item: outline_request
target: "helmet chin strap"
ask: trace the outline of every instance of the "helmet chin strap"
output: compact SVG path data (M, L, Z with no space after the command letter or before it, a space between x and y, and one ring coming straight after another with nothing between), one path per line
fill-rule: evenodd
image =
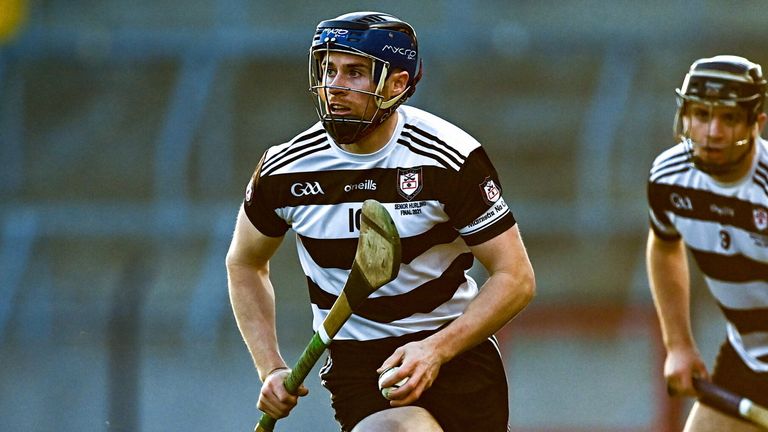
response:
M378 107L382 109L388 109L395 105L403 97L407 94L408 90L411 90L409 85L403 92L387 101L383 101L383 98L377 98L376 101Z
M375 92L375 101L377 107L383 110L388 109L397 104L399 100L405 96L410 88L410 86L398 95L390 99L385 101L383 95L384 86L385 86L389 71L389 65L384 62Z

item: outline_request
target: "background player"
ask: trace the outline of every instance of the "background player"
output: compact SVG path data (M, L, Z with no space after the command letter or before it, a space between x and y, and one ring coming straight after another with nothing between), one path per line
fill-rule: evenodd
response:
M711 380L764 406L768 401L768 149L760 134L767 118L763 111L766 85L760 66L742 57L723 55L695 60L678 91L678 108L675 123L675 133L680 142L657 157L651 169L648 185L651 227L647 245L647 270L667 352L664 373L670 395L694 395L691 377L710 377L692 335L689 308L689 274L686 246L704 275L709 288L727 320L727 338L718 354ZM686 431L757 431L753 426L696 402L686 424Z
M502 360L493 334L525 307L535 292L533 271L511 211L504 200L498 175L480 144L460 128L422 110L401 105L413 93L421 75L417 38L412 26L393 16L374 12L356 12L319 23L310 50L310 82L320 121L287 143L268 148L248 185L227 259L230 295L237 322L263 383L257 407L276 419L286 416L298 400L281 385L288 371L276 341L274 293L269 277L269 262L289 228L296 232L298 254L308 283L315 328L323 320L349 273L356 242L362 201L372 197L387 206L395 221L402 240L402 261L398 278L371 295L360 312L349 319L329 348L330 357L321 371L322 384L331 392L336 417L344 430L386 430L507 431L508 392ZM377 385L378 373L397 364L400 368L387 385L409 376L408 383L391 393L391 401L382 398ZM476 257L490 275L481 288L467 273Z

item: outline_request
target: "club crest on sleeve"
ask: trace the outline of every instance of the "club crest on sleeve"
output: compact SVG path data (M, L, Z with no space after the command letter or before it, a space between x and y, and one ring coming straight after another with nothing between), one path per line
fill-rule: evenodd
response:
M422 167L406 169L398 168L398 192L401 196L410 201L423 189L423 180Z
M261 169L263 164L266 157L266 153L264 153L259 161L249 182L246 188L245 195L245 202L249 207L252 203L253 193L258 183L261 173Z
M483 198L487 204L491 204L497 202L501 197L501 190L490 177L486 177L484 181L480 185L482 192Z
M253 180L248 183L245 193L245 200L248 205L250 205L253 193L253 186L254 182Z
M768 228L768 211L764 208L761 207L753 209L753 218L755 226L758 230L762 231Z

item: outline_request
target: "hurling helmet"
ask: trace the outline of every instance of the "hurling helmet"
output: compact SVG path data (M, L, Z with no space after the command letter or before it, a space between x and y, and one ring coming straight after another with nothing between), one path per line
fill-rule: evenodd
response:
M695 155L694 147L703 143L694 143L683 123L683 117L686 112L686 105L691 102L702 104L712 109L717 106L739 106L746 111L748 125L753 124L763 109L767 86L760 65L738 56L730 55L720 55L710 58L703 58L693 62L680 87L676 89L677 105L674 128L675 137L681 140L686 144L689 156L696 167L711 174L721 174L729 171L746 157L754 143L754 136L734 142L734 147L743 148L730 162L716 165L707 163Z
M694 101L709 104L734 106L739 105L746 109L750 124L762 110L766 91L766 81L762 73L761 66L742 57L727 55L721 55L710 58L703 58L694 62L685 77L681 87L675 90L681 102Z
M315 96L315 104L318 115L327 132L340 144L354 143L368 134L391 115L399 105L414 93L416 85L421 76L421 67L419 59L417 38L414 29L407 23L392 15L378 12L355 12L345 14L333 19L319 22L311 44L309 59L309 70L310 90ZM343 52L361 56L372 60L372 81L376 87L372 92L346 88L345 90L361 92L372 96L376 110L371 118L350 117L334 115L321 96L335 87L328 84L326 80L323 61L329 52ZM408 87L403 93L385 101L382 92L386 79L393 70L403 70L409 73Z

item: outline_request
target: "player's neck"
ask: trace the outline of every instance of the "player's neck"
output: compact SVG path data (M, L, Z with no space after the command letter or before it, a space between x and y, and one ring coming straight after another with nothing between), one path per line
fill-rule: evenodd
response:
M376 152L385 146L391 138L397 126L398 120L398 114L397 110L369 134L357 142L342 145L343 149L351 153L362 154L368 154Z

